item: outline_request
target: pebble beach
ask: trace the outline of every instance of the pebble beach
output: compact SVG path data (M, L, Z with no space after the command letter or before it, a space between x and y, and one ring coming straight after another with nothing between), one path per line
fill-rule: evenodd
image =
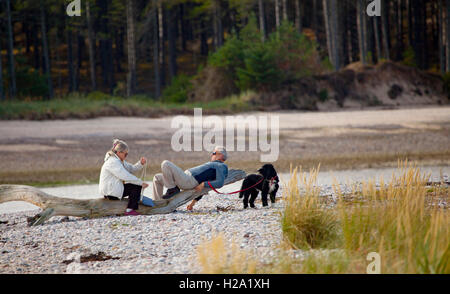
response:
M282 239L280 220L283 207L282 195L283 187L289 178L289 174L282 174L280 189L277 195L277 203L272 207L262 208L259 195L256 203L257 209L243 210L241 199L236 195L218 195L212 192L204 196L191 213L183 205L175 212L163 215L139 216L114 216L95 219L85 219L73 217L53 217L43 225L35 227L27 227L27 217L33 216L41 210L22 202L0 204L0 273L98 273L104 274L125 273L190 274L201 273L202 269L197 259L197 246L219 233L223 233L227 240L238 244L241 249L254 253L263 260L270 261ZM381 176L388 178L394 170L389 168L381 170L341 171L336 173L324 172L319 174L318 182L322 195L332 195L332 180L337 177L345 190L347 181L355 182ZM58 196L83 198L90 193L91 197L96 197L96 185L43 188L45 192ZM431 173L431 179L436 179L443 173L448 175L448 168L430 167L422 171ZM236 191L240 186L241 181L220 189L224 192Z

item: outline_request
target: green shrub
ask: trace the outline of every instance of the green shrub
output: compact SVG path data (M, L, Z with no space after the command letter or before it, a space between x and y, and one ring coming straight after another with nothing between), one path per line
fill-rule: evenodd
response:
M258 29L256 18L253 14L249 19L248 23L241 31L239 36L233 35L227 39L224 45L209 57L208 62L210 66L216 67L224 70L229 77L232 78L236 86L242 90L252 89L259 90L275 90L284 84L291 83L300 78L314 74L318 74L323 72L328 68L326 62L322 61L319 56L316 43L310 40L305 36L298 33L294 26L290 22L285 22L278 28L276 32L272 33L266 41L262 42L261 35Z
M17 93L19 97L44 97L48 95L47 76L45 75L41 75L39 72L35 71L29 67L19 67L16 73L16 83Z
M99 91L96 91L92 92L87 95L87 99L89 100L96 101L103 100L107 100L112 98L114 97L110 95Z
M417 67L415 52L412 46L408 46L408 48L404 51L403 55L403 59L402 63L405 65L413 67Z
M165 88L162 94L162 101L168 103L183 103L187 101L188 95L187 97L188 92L192 87L191 81L191 77L182 74L175 77L172 82L169 86Z
M251 15L247 24L240 32L239 36L233 35L228 38L222 47L218 49L215 53L211 54L208 59L208 64L214 67L218 67L225 70L231 77L235 77L238 69L245 66L246 52L250 47L261 44L261 36L258 30L256 18L254 15Z
M318 94L320 103L321 102L325 102L327 101L329 97L328 98L328 93L327 89L322 89Z
M443 83L444 90L445 94L446 92L448 97L450 100L450 73L446 73L443 75L443 79L444 85Z
M273 53L265 48L266 47L260 45L247 49L243 67L237 69L237 75L238 79L237 84L241 91L244 91L249 89L266 90L274 89L279 83L281 79L281 74L276 65Z

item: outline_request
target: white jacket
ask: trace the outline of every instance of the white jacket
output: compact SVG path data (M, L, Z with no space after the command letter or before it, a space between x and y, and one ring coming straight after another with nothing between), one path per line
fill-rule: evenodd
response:
M106 196L114 196L120 198L123 196L124 187L124 183L131 183L137 185L142 185L143 181L138 178L131 173L137 172L143 168L143 165L139 161L134 165L131 164L125 161L121 161L116 154L108 152L105 156L104 163L101 169L99 184L99 191L101 195Z

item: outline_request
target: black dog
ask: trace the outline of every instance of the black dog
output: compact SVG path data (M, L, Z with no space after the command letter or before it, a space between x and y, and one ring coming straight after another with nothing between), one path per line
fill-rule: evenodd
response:
M241 191L239 195L239 198L245 197L243 198L244 209L248 208L248 203L250 203L250 207L255 208L254 202L260 190L262 194L262 202L263 206L268 206L267 195L270 194L271 203L275 203L275 197L279 187L279 179L276 171L272 164L266 164L258 170L259 174L251 174L247 176L244 180L242 184ZM251 194L250 200L248 199Z

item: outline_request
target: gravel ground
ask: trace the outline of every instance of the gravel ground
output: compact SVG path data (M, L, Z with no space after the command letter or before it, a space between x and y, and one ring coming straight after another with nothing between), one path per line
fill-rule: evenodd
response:
M36 215L39 209L10 213L6 213L4 204L0 216L0 273L183 273L198 273L202 270L197 262L196 246L219 232L223 232L228 240L234 240L243 249L252 251L264 260L269 261L274 254L274 249L281 241L280 213L283 207L282 195L283 185L281 185L275 207L261 208L260 197L256 200L258 209L243 210L241 200L235 195L218 195L211 193L205 196L195 207L194 212L187 212L185 206L180 207L176 212L164 215L107 217L98 219L83 219L72 217L54 217L42 226L28 228L25 217ZM321 194L332 195L332 178L337 178L346 192L346 183L382 176L386 179L396 170L390 169L374 170L325 172L320 173L318 182L321 186ZM42 190L55 195L79 198L93 198L96 190L96 185L47 188ZM422 172L431 174L432 180L437 180L441 173L448 176L450 169L440 167L423 167ZM88 256L96 253L98 257L109 257L108 261L66 262L74 259L76 254ZM240 185L240 181L221 189L225 192L235 191ZM283 184L288 180L288 174L279 174ZM17 202L16 209L24 209L23 203ZM230 208L227 212L217 208Z
M281 240L279 214L281 203L270 209L243 210L241 201L235 196L225 196L207 195L197 205L194 212L187 212L184 207L173 213L165 215L108 217L88 220L71 217L55 217L42 226L28 228L25 217L35 215L39 210L0 215L0 221L8 223L0 224L0 273L72 273L77 263L67 265L64 261L71 258L70 253L78 253L84 256L101 252L116 259L81 263L78 272L83 273L198 273L200 269L196 259L196 247L206 239L210 239L216 232L223 232L229 241L234 238L243 249L253 249L260 256L267 256ZM224 207L231 206L231 210L224 212L217 210L217 206Z

